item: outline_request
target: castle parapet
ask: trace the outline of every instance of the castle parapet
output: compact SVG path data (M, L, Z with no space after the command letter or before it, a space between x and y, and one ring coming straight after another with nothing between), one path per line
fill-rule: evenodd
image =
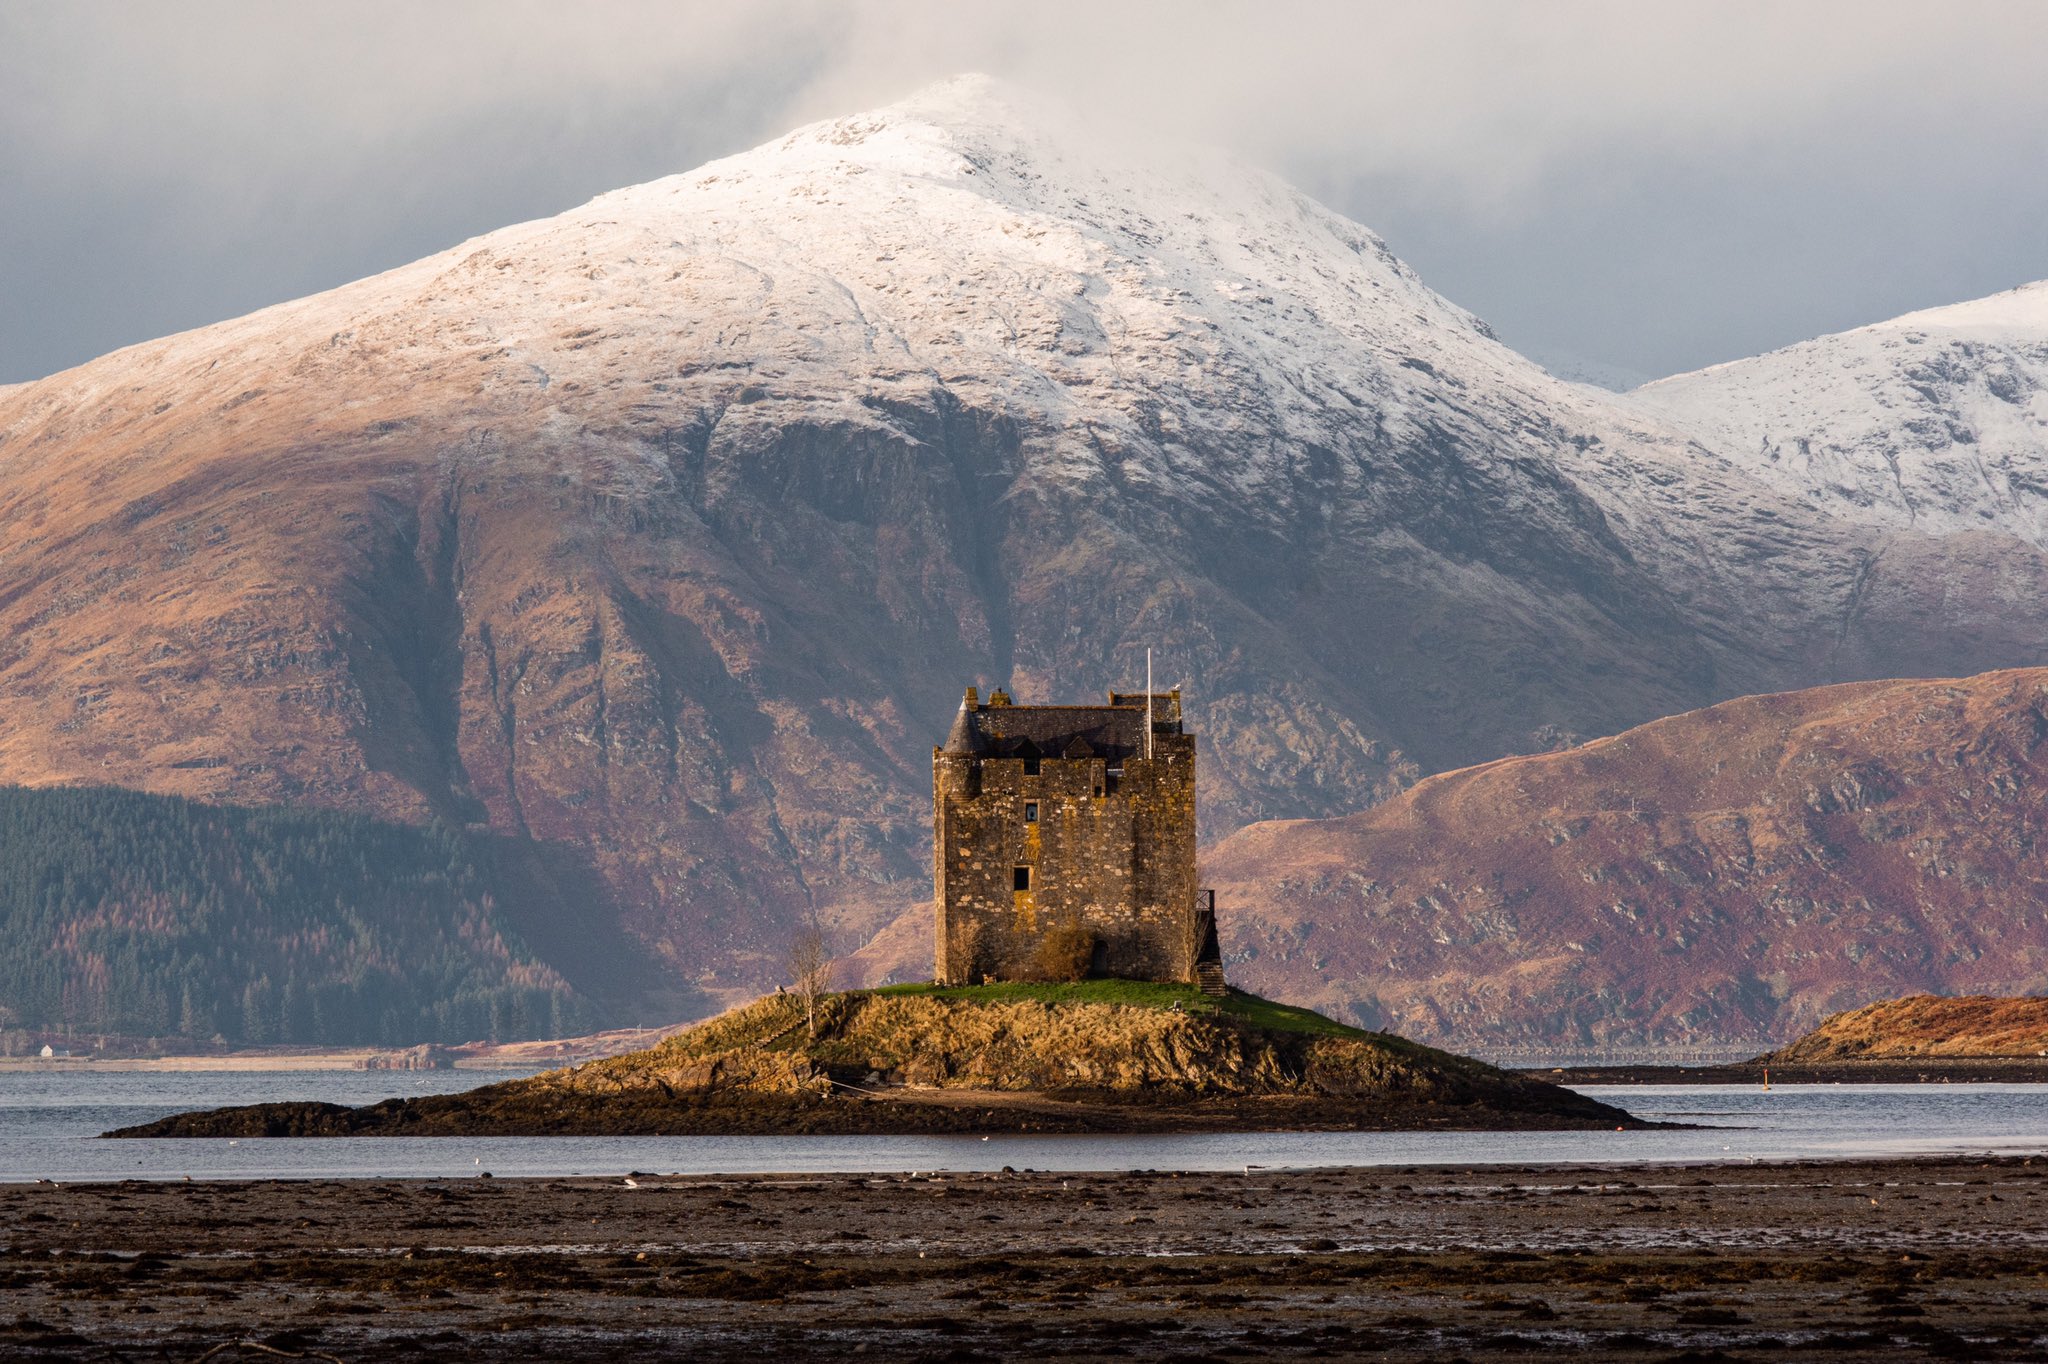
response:
M934 751L936 979L953 984L1072 973L1077 950L1087 975L1204 983L1203 964L1221 989L1220 958L1216 957L1213 894L1201 892L1196 882L1195 739L1184 727L1180 693L1111 693L1107 706L1018 705L999 688L985 702L969 687L944 743Z

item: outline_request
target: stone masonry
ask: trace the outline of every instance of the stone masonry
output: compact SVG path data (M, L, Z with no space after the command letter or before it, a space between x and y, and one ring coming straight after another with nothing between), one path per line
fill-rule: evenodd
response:
M934 751L936 979L947 985L1029 977L1048 932L1077 928L1094 940L1089 975L1194 983L1222 992L1212 896L1196 884L1195 737L1184 731L1179 691L1154 694L1148 758L1145 694L1111 693L1107 706L1018 706L1000 689L984 703L970 686L944 745Z

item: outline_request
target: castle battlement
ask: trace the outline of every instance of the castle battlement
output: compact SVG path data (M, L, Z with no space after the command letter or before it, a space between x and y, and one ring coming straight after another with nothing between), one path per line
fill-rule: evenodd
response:
M1036 970L1041 946L1055 929L1092 938L1091 975L1200 983L1221 990L1212 893L1199 889L1196 870L1195 737L1185 731L1179 690L1151 695L1149 713L1145 693L1111 693L1107 705L1019 706L999 689L985 701L969 687L945 741L934 753L936 979L951 984L1027 977Z

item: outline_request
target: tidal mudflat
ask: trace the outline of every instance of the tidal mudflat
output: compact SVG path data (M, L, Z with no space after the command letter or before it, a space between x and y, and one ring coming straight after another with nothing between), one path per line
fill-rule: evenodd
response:
M1669 1166L1424 1168L1208 1173L860 1175L39 1184L0 1187L1 1354L13 1359L190 1360L231 1341L215 1358L598 1360L820 1358L869 1353L907 1359L1104 1358L1525 1358L1566 1349L1586 1359L1899 1358L2038 1359L2048 1352L2048 1159L2009 1157Z

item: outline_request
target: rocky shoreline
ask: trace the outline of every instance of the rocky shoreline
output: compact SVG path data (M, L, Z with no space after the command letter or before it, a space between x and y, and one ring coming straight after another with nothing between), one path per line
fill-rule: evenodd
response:
M717 1097L641 1095L568 1101L517 1089L516 1082L458 1094L393 1100L358 1108L322 1103L273 1103L182 1114L104 1134L114 1138L211 1138L431 1136L540 1136L1110 1134L1284 1131L1576 1130L1597 1127L1657 1128L1615 1108L1548 1086L1563 1099L1553 1105L1455 1104L1403 1099L1337 1099L1287 1095L1149 1098L1101 1092L902 1091L895 1093Z
M247 1356L386 1361L810 1360L872 1354L907 1360L1370 1357L1397 1360L1527 1358L1567 1349L1584 1360L1955 1358L2031 1361L2048 1353L2048 1316L2039 1289L2048 1204L2048 1160L1947 1158L1725 1166L1519 1166L1187 1173L877 1175L147 1183L0 1186L0 1267L10 1310L0 1316L0 1356L27 1361L188 1358L251 1341Z
M356 1108L317 1103L265 1104L182 1114L106 1134L115 1137L229 1137L1107 1133L1298 1130L1507 1130L1644 1126L1621 1109L1484 1064L1237 992L1217 1002L1186 986L1107 980L1059 986L911 987L831 995L808 1010L793 997L771 996L633 1053L461 1092L391 1100Z
M1772 1084L2048 1083L2048 1060L2022 1057L2000 1058L1927 1057L1915 1059L1818 1063L1771 1063L1768 1068L1757 1062L1717 1066L1622 1065L1587 1065L1516 1072L1527 1077L1566 1086L1704 1084L1758 1087L1767 1081Z

